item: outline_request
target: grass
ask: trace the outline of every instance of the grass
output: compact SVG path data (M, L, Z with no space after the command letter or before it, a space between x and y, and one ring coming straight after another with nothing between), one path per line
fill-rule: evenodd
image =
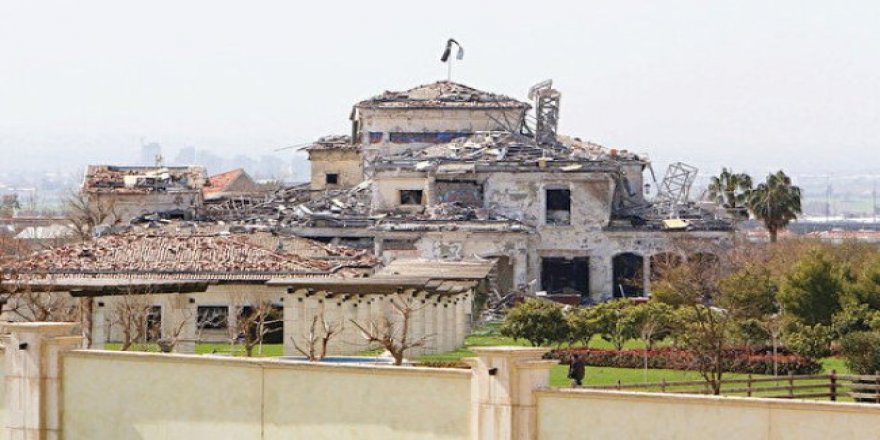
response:
M226 343L197 343L196 348L196 354L210 354L214 353L235 356L246 356L244 347L238 343L233 345ZM254 349L254 357L266 357L283 356L283 344L263 344L262 347L258 346ZM129 351L154 352L159 352L159 347L155 344L134 344ZM104 343L104 350L121 350L121 344L119 343Z
M584 385L600 385L651 383L701 380L700 374L694 371L661 369L647 369L647 377L644 369L601 367L587 366ZM453 351L443 353L419 356L416 360L422 362L453 362L476 355L469 348L492 346L529 346L528 341L518 340L498 335L497 326L491 324L476 330L466 338L465 345ZM231 345L227 343L198 343L195 348L198 354L220 353L235 356L245 356L244 349L240 344ZM551 386L561 387L570 386L566 365L555 365L551 370L550 382ZM823 366L822 373L828 374L834 369L839 374L851 374L842 359L835 357L820 359ZM254 357L283 355L283 344L264 344L261 352L259 347L255 348ZM597 336L590 341L590 348L613 349L611 344ZM154 343L133 347L133 351L147 351L158 352L158 348ZM624 348L644 348L640 341L632 340L625 344ZM119 350L122 345L117 343L105 343L105 350ZM730 373L723 376L728 379L744 378L748 375ZM382 350L373 350L359 355L374 356L380 354ZM769 377L755 375L754 377Z

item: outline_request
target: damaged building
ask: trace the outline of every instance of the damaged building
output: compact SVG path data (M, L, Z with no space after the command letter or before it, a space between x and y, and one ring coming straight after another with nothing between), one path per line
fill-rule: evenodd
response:
M493 275L500 291L522 290L572 296L581 302L601 301L613 297L646 295L650 290L652 266L681 252L673 242L687 241L697 248L723 246L733 240L733 225L716 209L686 200L696 171L683 164L673 164L662 182L645 181L654 174L647 156L557 134L560 94L548 80L530 89L531 104L447 81L442 81L401 92L387 92L354 105L351 144L343 146L340 136L334 148L359 153L362 171L351 164L353 153L343 166L364 173L362 182L335 180L338 186L328 186L328 174L316 176L315 170L331 168L328 163L313 163L311 194L307 200L288 195L275 200L268 222L288 232L324 241L371 249L386 262L405 257L453 261L471 258L491 258L499 261ZM660 193L652 200L645 199L646 184L654 184ZM326 149L326 138L308 151Z
M198 342L231 343L240 337L241 328L237 323L247 309L268 302L271 306L266 325L271 327L262 342L283 344L285 355L298 355L293 341L303 344L315 316L341 328L341 334L328 345L328 354L353 355L372 348L350 322L357 321L364 325L384 319L397 319L391 302L403 298L420 304L411 315L410 337L427 339L426 344L411 351L411 355L449 351L461 346L470 330L475 300L484 296L494 262L486 260L431 262L421 260L399 261L384 266L368 252L274 233L264 227L184 222L154 222L133 225L125 232L98 237L90 241L56 247L4 265L0 292L29 292L17 302L43 294L66 300L56 304L77 304L84 315L83 328L92 348L103 348L105 343L122 341L136 319L143 320L146 341L179 339L174 351L193 353ZM31 308L11 302L5 305L3 320L19 320Z
M87 167L81 190L92 211L106 214L105 222L125 222L142 215L157 212L176 213L179 217L193 218L203 202L203 188L208 180L205 168L196 166L180 167L148 166L123 166L91 165Z

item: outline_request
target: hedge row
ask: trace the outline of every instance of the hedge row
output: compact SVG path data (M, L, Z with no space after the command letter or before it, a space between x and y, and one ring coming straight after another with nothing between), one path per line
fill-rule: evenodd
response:
M560 349L546 353L545 358L558 360L562 363L569 363L571 353L578 353L587 365L606 367L629 368L644 368L645 349L614 350L592 349L582 349ZM750 353L743 350L726 350L723 360L724 372L770 375L774 373L773 355L764 353ZM649 368L658 369L694 370L695 366L692 355L685 351L672 348L660 348L647 351ZM793 374L797 375L806 374L816 374L823 368L816 360L793 354L779 354L776 356L778 373L782 375Z

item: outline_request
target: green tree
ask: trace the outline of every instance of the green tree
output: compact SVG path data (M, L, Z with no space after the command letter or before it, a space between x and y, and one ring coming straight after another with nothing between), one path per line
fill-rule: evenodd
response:
M831 328L833 332L834 337L839 339L850 333L872 330L873 323L877 322L880 313L872 309L866 304L846 304L843 308L832 316Z
M735 321L730 313L724 310L700 304L680 307L677 312L676 320L678 327L675 333L676 344L682 349L687 351L692 358L693 367L701 376L715 395L720 394L724 367L725 354L732 347L736 339L736 332Z
M525 339L533 346L544 346L569 340L570 330L562 308L559 304L548 301L535 299L530 299L509 310L500 329L501 334L516 339Z
M870 308L874 310L880 310L880 257L875 255L861 270L857 271L854 282L848 285L845 291L845 298L841 301L848 304L865 304Z
M596 332L606 341L613 345L617 350L621 350L626 342L636 337L636 331L631 315L627 313L627 309L632 306L628 300L624 299L619 299L596 305L589 308L588 312Z
M841 268L820 248L807 253L783 279L778 297L780 303L786 313L791 315L809 325L819 324L830 325L832 316L841 309L840 296L841 291L844 286L844 280L841 274Z
M718 287L719 293L717 302L719 306L732 311L738 319L760 319L778 312L778 308L776 299L777 287L772 277L769 269L762 265L748 263L740 269L720 279Z
M579 342L585 347L589 346L590 341L598 332L597 326L589 309L584 307L573 307L565 313L569 328L569 343L573 344Z
M745 209L750 190L752 189L752 179L748 174L742 173L735 173L727 168L722 168L721 174L712 177L708 189L708 194L711 199L726 209L732 214L736 216L747 216Z
M747 204L748 208L755 217L763 222L770 236L770 241L776 243L779 230L784 228L801 213L801 191L799 187L793 185L790 178L781 170L773 174L768 175L767 179L749 192Z
M669 336L675 327L675 310L671 305L656 301L650 301L644 304L636 305L625 309L629 322L633 327L634 333L644 344L647 350L651 350L656 342L661 341Z

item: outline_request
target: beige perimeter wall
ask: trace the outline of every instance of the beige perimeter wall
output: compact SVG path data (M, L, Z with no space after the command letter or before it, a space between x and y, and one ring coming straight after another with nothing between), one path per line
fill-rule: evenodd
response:
M595 439L614 439L701 440L724 439L775 440L880 439L880 406L876 405L704 396L688 396L606 391L570 390L538 391L538 428L540 440Z
M470 423L470 372L465 370L446 370L400 367L360 367L337 365L298 364L274 360L238 359L196 356L94 351L74 351L63 354L63 397L62 422L65 439L293 439L468 439Z

